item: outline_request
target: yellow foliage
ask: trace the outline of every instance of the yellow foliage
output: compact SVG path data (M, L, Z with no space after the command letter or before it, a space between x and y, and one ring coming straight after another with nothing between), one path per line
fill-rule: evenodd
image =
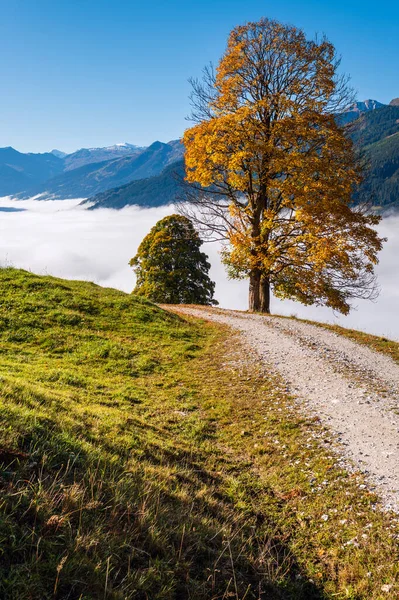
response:
M209 115L184 133L187 180L203 187L208 197L217 191L229 200L226 236L231 246L224 251L224 259L233 276L260 275L270 283L278 296L296 298L305 303L323 303L348 313L350 297L371 294L372 273L382 242L373 228L379 219L354 209L351 204L352 193L362 178L362 172L351 142L336 121L332 111L340 92L337 85L335 50L329 41L309 42L301 30L264 19L259 22L237 27L231 32L226 51L217 68L207 108Z

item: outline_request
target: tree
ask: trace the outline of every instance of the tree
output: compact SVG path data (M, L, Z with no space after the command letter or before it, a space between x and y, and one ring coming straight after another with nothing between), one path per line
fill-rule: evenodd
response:
M249 277L249 306L252 311L270 312L270 288L278 297L295 299L307 304L324 304L344 313L349 312L351 298L374 298L377 294L374 266L383 241L373 228L380 220L362 207L354 208L351 204L352 193L362 179L362 167L351 142L334 116L353 100L346 78L337 74L339 63L333 45L326 39L309 41L302 30L263 18L258 22L236 27L230 34L226 51L215 72L212 67L205 69L203 79L192 81L193 126L184 133L186 169L192 218L211 235L229 240L222 256L232 277Z
M141 243L135 257L130 260L129 264L134 268L137 278L136 286L133 293L144 296L154 302L180 304L202 304L207 305L218 304L213 298L215 285L210 279L208 275L210 267L206 254L200 251L202 242L192 223L187 217L175 214L158 221Z

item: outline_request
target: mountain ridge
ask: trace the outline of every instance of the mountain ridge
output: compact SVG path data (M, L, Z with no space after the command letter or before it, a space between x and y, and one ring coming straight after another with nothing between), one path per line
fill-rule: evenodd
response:
M74 193L70 193L67 197L81 197L86 197L91 194L103 191L102 187L89 186L86 191L84 180L79 187L75 180L87 173L101 167L103 169L105 163L121 160L127 160L126 164L128 169L129 158L133 159L144 153L154 151L154 144L144 147L124 142L105 147L93 148L82 148L69 154L57 149L42 153L26 152L20 152L11 146L0 148L0 196L15 196L21 198L36 196L62 198L64 193L68 193L68 184L73 183ZM169 148L170 160L178 159L182 153L179 140L173 140L164 145ZM161 160L159 167L154 164L139 176L145 177L160 172L167 162ZM112 187L126 183L131 179L127 171L124 179L119 180L117 175L110 185ZM59 182L59 189L46 189L48 185L52 188ZM104 179L104 175L98 174L98 180ZM88 167L83 171L76 170L82 167ZM132 179L136 178L132 169ZM68 174L73 171L78 171L72 175ZM115 171L119 171L119 165ZM65 180L62 186L64 174Z
M136 155L145 150L146 148L124 142L104 147L82 148L72 153L65 155L64 159L66 171L75 169L86 164L101 162L107 160L111 160L131 155Z
M363 184L354 197L356 202L367 200L375 207L383 211L399 205L399 102L393 101L387 106L372 99L356 103L356 111L351 106L340 121L344 124L356 145L364 155L367 163L368 173ZM169 203L173 203L178 199L179 189L178 183L171 170L165 169L156 178L136 181L130 184L118 187L88 198L85 202L93 210L100 208L111 208L118 209L131 205L146 207L160 206ZM184 177L184 162L175 164L175 171L180 178ZM353 114L357 115L354 120Z
M98 148L83 148L69 154L56 150L46 153L21 153L11 147L0 148L0 195L11 195L21 198L37 197L44 199L86 198L91 209L102 207L119 208L132 204L144 206L158 206L173 202L178 191L172 175L174 170L183 175L182 164L184 149L181 140L172 140L166 143L156 141L148 147L141 147L125 142ZM372 99L356 102L337 117L368 161L368 175L354 199L371 198L374 206L383 210L399 206L399 135L399 98L395 98L387 105ZM178 163L174 169L168 171L168 165Z
M31 187L17 195L20 199L40 195L44 198L60 199L67 198L85 198L128 183L135 180L156 176L167 166L183 156L183 146L177 141L173 141L166 144L162 142L157 141L137 154L123 156L113 160L102 161L95 163L88 163L74 169L68 169L42 184Z
M378 110L363 115L356 121L350 125L352 138L357 146L363 151L367 164L366 177L355 198L369 200L375 208L381 211L399 210L399 104L390 104Z
M152 208L172 204L178 197L180 186L180 182L184 177L185 172L184 165L184 160L182 159L167 166L159 175L148 178L136 180L129 183L96 195L83 201L80 205L88 205L88 210L94 210L100 208L106 208L121 209L127 206L134 205L147 208Z
M354 121L359 118L361 114L382 108L385 104L379 102L373 99L367 99L363 101L358 101L354 103L347 107L348 108L338 115L339 124L346 125Z
M22 153L9 146L10 147L0 148L0 194L4 196L13 195L25 187L29 187L35 185L40 185L50 178L58 174L63 169L62 160L51 153Z

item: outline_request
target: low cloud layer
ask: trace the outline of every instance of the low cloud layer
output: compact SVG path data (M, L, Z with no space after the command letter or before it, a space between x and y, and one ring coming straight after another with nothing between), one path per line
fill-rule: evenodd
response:
M51 201L26 200L16 202L7 198L0 198L0 207L16 207L26 209L21 212L0 212L0 264L23 268L37 273L54 275L67 278L89 280L104 286L115 287L130 293L134 286L134 275L127 262L135 253L140 242L157 220L171 213L172 208L142 209L131 207L118 211L103 209L95 211L88 211L78 206L77 200ZM273 300L272 312L323 321L336 322L346 327L351 327L394 338L399 340L399 280L398 276L399 244L399 217L392 217L383 221L380 230L389 240L381 254L378 270L381 293L378 303L360 301L348 317L338 317L330 310L314 307L306 307L294 302ZM247 309L247 281L228 281L218 253L219 247L215 244L205 244L212 266L211 275L216 283L216 296L223 308Z

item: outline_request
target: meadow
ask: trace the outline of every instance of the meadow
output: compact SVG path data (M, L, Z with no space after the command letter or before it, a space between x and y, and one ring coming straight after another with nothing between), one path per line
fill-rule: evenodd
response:
M67 281L8 268L0 271L1 306L0 311L0 461L1 465L0 568L0 596L6 600L163 598L218 599L279 599L388 598L399 591L397 538L399 534L397 518L381 511L376 497L365 488L360 473L348 473L338 464L329 434L316 419L303 416L277 376L244 359L239 339L223 328L182 319L132 295L83 282Z

